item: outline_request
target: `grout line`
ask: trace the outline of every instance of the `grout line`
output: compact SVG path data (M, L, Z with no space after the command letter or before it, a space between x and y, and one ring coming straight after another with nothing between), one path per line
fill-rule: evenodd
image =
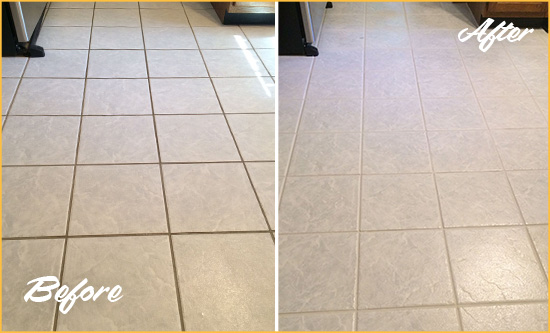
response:
M208 77L216 95L217 100L225 120L227 126L232 138L249 181L258 204L263 216L273 242L275 243L275 236L274 231L271 227L264 208L262 204L256 189L254 185L249 171L238 144L235 136L231 127L225 111L220 99L215 85L214 84L211 74L199 44L194 30L192 25L190 23L190 28L194 38L199 48L198 50L200 54L208 74ZM184 12L188 21L189 21L185 7L184 8Z
M445 229L444 220L439 190L435 173L435 169L433 161L432 150L427 129L427 124L420 86L418 72L416 64L415 51L412 46L411 37L407 12L405 9L404 15L407 32L413 65L419 102L422 113L423 123L425 131L425 135L428 151L428 157L430 162L430 166L432 174L432 178L436 194L439 214L439 218L443 232L442 233L444 242L446 259L447 261L447 267L453 294L453 299L460 331L464 331L464 327L463 323L462 314L459 307L459 301L456 280L451 262L451 258L447 236Z
M85 114L81 116L85 117L151 117L152 113L150 114ZM12 117L80 117L80 115L74 114L13 114ZM221 116L223 113L180 113L182 114L174 113L164 113L162 114L156 114L156 116L215 116ZM272 112L240 112L238 113L228 113L231 115L276 115Z
M5 125L8 120L8 116L11 116L10 113L15 101L18 92L23 80L23 77L30 61L30 57L29 59L28 57L20 77L18 78L18 82L11 101L7 111L5 115L1 115L5 117L5 119L2 125L2 130L4 129ZM2 77L3 81L4 77ZM8 78L10 77L5 77Z
M171 232L170 217L168 208L163 168L160 150L160 145L158 137L158 131L155 114L155 109L152 94L149 65L148 62L147 49L145 46L145 39L143 29L143 25L140 4L138 1L138 10L142 39L144 47L143 51L144 53L147 76L148 90L151 106L153 124L155 135L155 140L157 152L157 156L159 163L159 173L163 197L166 220L169 244L172 265L178 311L180 322L180 329L185 332L184 312L182 300L181 301L182 295L180 292L180 286L173 242Z
M72 205L74 196L77 168L77 164L79 153L80 143L82 130L83 118L82 116L84 112L87 83L87 78L89 70L90 58L90 50L91 46L93 29L90 29L90 36L87 57L83 91L79 124L76 147L73 170L73 174L69 199L69 204L68 208L63 250L59 281L62 286L64 282L64 275L69 238L68 238L70 227L70 223L72 211ZM53 331L57 331L59 311L60 303L56 301L53 325ZM92 12L91 24L92 28L95 12L95 1ZM47 20L45 16L44 21Z

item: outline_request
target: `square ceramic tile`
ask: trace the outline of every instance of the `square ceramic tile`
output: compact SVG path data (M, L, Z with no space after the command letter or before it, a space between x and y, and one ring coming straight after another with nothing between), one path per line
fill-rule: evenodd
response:
M101 117L84 117L82 124L78 161L79 164L93 163L154 163L158 162L157 148L156 144L154 127L152 117L148 116L131 117L127 116L103 116Z
M249 230L266 230L267 226L259 204L242 163L229 163L225 164L217 163L210 164L163 165L163 169L169 217L172 232L203 232Z
M148 50L155 49L197 49L198 47L191 29L186 27L143 27L143 34L146 46Z
M368 131L377 131L424 130L424 121L419 99L379 99L377 100L366 100L364 103L364 129Z
M186 7L185 11L187 16L189 20L190 25L194 27L209 26L222 26L222 24L214 9L213 8L199 9Z
M456 47L451 48L431 49L416 49L414 53L416 69L419 71L459 71L464 69L461 56Z
M279 236L279 311L283 313L288 312L341 310L350 310L354 308L355 296L357 248L358 237L356 233L342 233L332 234L321 234L283 235Z
M524 70L520 70L520 73L526 85L530 92L534 96L548 96L548 70L534 69L526 69Z
M508 70L490 71L469 71L472 84L478 97L499 97L522 96L529 96L530 93L527 87L523 82L518 72L514 69L506 69Z
M293 72L286 74L282 75L278 81L279 93L279 100L283 101L289 99L304 99L307 86L309 79L309 72ZM356 89L355 93L354 91L355 96L362 96L360 89ZM361 84L360 78L355 78L355 82ZM321 87L320 91L324 90ZM325 92L329 92L327 89Z
M297 137L295 146L289 171L289 175L319 175L342 174L356 174L360 173L360 157L361 135L358 133L317 133L315 134L301 134Z
M275 160L275 116L271 114L260 115L250 114L234 115L227 115L228 122L244 160L248 161L261 160Z
M322 57L315 57L315 70L322 72L331 71L335 73L339 72L356 71L362 72L364 67L365 59L365 53L363 49L334 49L330 48L323 51ZM342 59L346 59L346 61L341 61ZM376 49L379 51L383 49Z
M20 79L10 78L3 78L2 81L2 115L6 115L12 102L16 90L19 84Z
M480 49L461 49L460 52L466 68L470 71L499 71L505 68L515 68L508 54L504 48L496 48L488 52L482 52Z
M450 256L459 302L465 303L524 300L546 300L548 291L546 277L529 242L526 229L522 227L506 228L484 228L447 230L446 233Z
M416 2L413 2L409 3L404 3L404 7L407 14L413 14L411 15L417 14L434 15L441 14L442 12L442 8L440 3L426 3L422 2L414 3Z
M464 98L473 96L473 92L472 85L468 76L465 71L439 72L420 71L418 74L418 82L422 98L446 98L451 97Z
M239 26L224 26L222 27L194 27L193 30L199 46L202 49L248 49L252 47L241 30Z
M428 146L425 132L372 132L364 135L363 142L363 173L398 173L427 172L431 171Z
M88 79L86 85L86 94L84 104L84 115L113 115L146 114L152 114L148 81L145 79Z
M407 29L370 29L366 31L364 44L366 48L405 48L410 47L409 33Z
M272 241L268 234L234 234L232 235L190 235L173 237L175 256L184 311L183 316L186 329L211 331L220 330L243 330L275 330L274 250Z
M183 10L165 9L140 9L141 16L141 20L143 28L150 27L189 27L188 21L184 11Z
M548 120L548 104L549 106L548 100L548 96L538 96L533 98L535 99L535 100L540 109L543 113L544 114L546 119ZM546 124L548 123L547 121Z
M412 308L410 309L396 309L368 311L360 311L358 314L358 330L365 331L460 331L460 326L457 312L455 308Z
M342 49L355 50L362 49L365 42L365 34L363 29L356 29L337 28L333 29L324 29L323 33L318 43L319 49Z
M2 237L20 237L65 235L67 219L73 174L73 166L60 166L58 167L7 167L3 169L2 206Z
M291 314L279 314L279 331L352 331L354 327L354 312L324 312L322 313L313 313Z
M9 77L21 77L26 66L29 58L25 57L2 57L2 78Z
M140 8L144 8L165 9L173 9L177 10L177 9L181 10L183 8L181 4L182 3L174 2L140 2L139 4Z
M208 77L208 74L201 56L198 50L147 50L147 60L150 77Z
M167 232L167 227L160 173L158 165L113 165L111 166L81 166L77 167L71 213L70 227L69 231L71 235L121 234Z
M216 78L212 79L219 99L225 113L260 113L275 112L275 84L269 77L258 77L256 78Z
M244 25L240 27L252 45L256 49L262 48L266 48L273 49L276 47L275 35L275 31L274 26L262 26Z
M277 55L275 49L255 49L256 52L271 76L275 76L276 74L276 59Z
M63 252L64 240L60 239L44 239L40 240L6 240L2 241L3 283L2 284L3 303L2 316L2 330L25 331L44 331L53 330L54 318L56 303L53 298L48 301L39 303L35 302L24 302L24 296L32 287L26 285L27 282L42 276L54 276L59 277Z
M497 98L480 98L479 101L490 128L526 128L547 127L547 122L543 114L540 110L532 97L520 97L506 98L501 97Z
M455 49L457 48L455 40L456 32L454 29L414 29L410 31L411 43L416 55L416 50L423 49L431 49L437 51L437 49Z
M307 95L308 99L359 99L363 98L363 76L361 72L357 71L333 72L330 70L314 70L311 76Z
M205 78L171 78L169 79L151 79L150 81L155 114L192 114L215 113L221 113L221 109L213 87L209 79Z
M517 68L524 68L539 69L548 70L548 52L547 45L543 45L542 44L537 46L531 47L528 46L524 47L508 47L507 50L508 54ZM523 43L517 43L520 44L525 44Z
M26 77L47 77L70 78L84 78L86 74L86 70L88 57L88 51L82 50L49 50L47 57L30 59L24 75Z
M204 2L182 2L184 8L187 9L213 9L212 5L210 3Z
M505 174L492 172L485 173L449 173L436 175L436 179L439 193L444 225L448 227L481 226L522 224L521 216Z
M296 133L298 124L303 103L303 100L295 99L287 99L285 100L279 100L278 113L278 129L279 133Z
M369 49L365 50L365 70L368 71L378 70L399 71L410 71L414 69L413 57L410 48L405 48L387 49Z
M423 98L422 101L424 114L426 122L426 126L428 130L447 130L470 129L486 129L487 127L482 113L481 113L477 100L473 97L455 98L445 98L431 99Z
M477 25L474 20L469 17L462 17L453 13L442 12L438 15L414 14L408 14L407 17L408 25L410 29L423 29L427 28L436 29L457 29L457 31L461 29L467 28L471 31L475 29Z
M211 77L246 77L269 76L269 74L260 60L253 50L204 50L202 53L208 70Z
M126 8L138 8L138 2L96 2L95 4L95 8L117 8L121 9Z
M366 28L387 29L401 29L406 28L407 23L403 12L380 12L375 14L368 13L366 16L366 20L365 22Z
M367 13L371 14L379 12L403 12L403 3L394 2L374 2L372 3L365 3L365 8Z
M183 116L157 116L156 121L161 158L163 162L202 162L225 161L239 161L240 159L238 152L228 127L223 115L201 115L199 116L189 115Z
M16 96L13 102L10 114L23 115L80 115L82 110L82 103L84 88L84 79L23 79L20 85Z
M448 261L445 248L444 236L442 231L428 230L430 231L389 231L361 234L359 284L359 309L397 307L419 305L450 304L454 302Z
M92 33L91 49L143 49L144 47L142 33L140 27L94 27Z
M50 8L94 8L95 3L91 2L55 2L50 4Z
M414 98L418 96L418 87L414 71L410 70L406 71L375 71L367 72L365 82L365 97L368 99L402 98Z
M437 228L441 227L439 208L434 180L432 174L413 174L409 175L395 175L363 176L362 213L361 230L367 230Z
M474 307L460 307L462 321L465 331L548 331L548 304L534 304L519 304L492 306Z
M2 138L2 156L4 165L32 165L73 164L75 160L78 133L80 120L79 117L31 116L20 116L18 117L11 117L3 129Z
M167 236L149 236L147 237L114 237L69 239L67 246L63 280L71 289L85 278L91 281L101 281L110 287L121 285L123 298L119 302L110 303L104 295L93 302L76 305L66 314L58 314L58 330L136 330L140 329L151 330L181 330L180 321L169 240Z
M515 130L497 130L493 131L493 135L496 142L497 148L503 161L506 170L529 169L546 169L548 165L548 134L546 129L528 130L519 129Z
M502 166L491 136L488 131L439 131L428 133L431 153L434 169L437 172L460 171L484 171L501 170Z
M102 27L106 26L117 27L141 27L140 18L140 13L138 9L95 9L94 13L93 22L94 27Z
M548 275L548 225L537 225L535 226L529 226L528 230L533 241L536 249L546 273Z
M508 172L508 177L522 213L524 219L527 224L548 224L548 178L547 171L540 171L516 171Z
M245 163L256 192L258 196L264 212L271 227L274 228L276 224L275 217L275 165L274 161L269 163Z
M278 149L279 147L278 156L278 169L281 175L286 175L288 171L287 170L290 158L290 154L293 148L295 138L295 134L291 134L279 133L278 136Z
M37 44L41 46L45 49L89 49L90 35L91 30L90 27L43 27L40 32L37 42Z
M58 9L52 8L54 9L49 9L46 16L43 24L45 27L52 26L80 26L89 27L92 25L92 21L94 10L92 9Z
M287 178L283 194L280 202L279 217L279 229L281 233L310 232L356 231L358 227L359 176L318 176L314 177L291 177Z
M362 101L358 99L337 99L329 100L311 99L306 101L302 113L299 131L304 132L361 132Z
M145 55L143 50L91 50L89 63L88 74L88 78L147 78L147 70L145 62Z

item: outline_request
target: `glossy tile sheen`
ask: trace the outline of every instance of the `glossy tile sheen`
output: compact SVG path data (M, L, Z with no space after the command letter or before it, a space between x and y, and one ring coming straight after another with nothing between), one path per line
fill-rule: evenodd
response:
M141 9L140 11L142 28L155 27L189 27L189 24L183 10L167 9Z
M192 114L215 113L221 113L221 109L213 87L209 79L205 78L172 78L168 79L150 79L151 91L155 114Z
M256 78L214 78L212 81L216 90L219 99L225 113L260 113L275 112L275 84L269 77L258 77Z
M430 166L429 154L426 136L424 132L380 132L378 133L368 133L364 135L363 150L363 173L396 173L419 172L427 172L431 171Z
M274 256L272 240L268 234L243 234L221 235L196 235L174 236L174 249L183 305L186 330L275 330L275 310L273 301L275 296L274 279Z
M198 47L191 29L186 27L143 27L143 35L147 49L197 49Z
M244 160L250 161L257 160L275 160L275 115L267 114L260 115L250 114L244 115L227 115L228 122Z
M79 166L77 170L72 201L71 218L69 233L73 235L92 234L121 234L167 232L166 221L159 166L150 165L116 165L114 166Z
M354 293L355 281L358 236L354 233L333 234L279 235L279 312L316 311L353 309L355 297Z
M434 168L436 172L447 171L484 171L501 170L502 168L497 151L494 146L493 141L488 131L440 131L436 132L429 132L428 135L433 164Z
M358 330L365 331L460 331L457 312L455 308L418 308L414 309L399 309L368 311L360 311L358 314Z
M352 331L354 323L354 316L353 312L333 312L331 313L314 313L292 314L281 314L279 317L279 331L319 331L323 330L328 331Z
M208 75L200 54L198 50L147 50L147 60L149 73L150 77L207 77Z
M269 74L256 54L251 50L203 50L202 54L210 75L212 77L245 77L268 76Z
M204 232L246 230L266 230L267 226L259 204L255 196L250 182L242 164L238 163L164 165L163 169L169 217L172 231L177 232L183 232L200 231Z
M2 138L3 140L2 149L3 165L20 165L25 164L30 165L73 164L75 159L79 121L79 117L36 117L27 116L23 117L12 117L7 123L3 130Z
M324 133L322 134L300 134L297 138L289 170L290 175L353 174L359 173L360 163L360 133Z
M197 40L199 47L204 50L211 49L247 49L252 48L239 26L230 26L228 27L195 27L193 31Z
M73 167L59 167L33 167L3 168L2 207L2 229L3 237L20 237L65 235L73 172Z
M451 173L435 175L439 192L444 225L448 227L473 226L480 226L522 224L521 216L505 174L498 172L488 172L484 173Z
M527 231L521 227L515 228L498 228L451 230L446 231L451 263L453 268L459 301L468 303L477 302L522 300L541 300L547 298L547 281L528 240Z
M78 79L23 79L19 87L16 98L14 99L10 114L25 115L80 115L82 111L82 101L84 89L84 80Z
M361 250L359 292L359 309L369 308L410 306L415 305L448 304L453 303L453 293L442 231L387 231L389 232L367 233L361 235Z
M85 117L82 122L82 126L78 159L78 163L134 163L143 162L153 163L158 162L157 150L152 117L146 116L134 117L113 116L109 117Z
M531 226L528 228L530 235L533 240L536 249L546 273L548 276L548 226L544 225L537 225L535 226Z
M518 305L509 305L476 307L463 307L460 309L465 331L548 331L548 308L547 304L520 304Z
M416 174L412 175L397 175L363 176L362 213L361 230L367 230L437 228L441 226L437 196L433 176L428 174Z
M506 173L507 174L524 219L527 224L546 224L548 221L548 175L546 171L515 171Z
M236 147L226 122L222 115L210 115L190 116L157 116L156 121L161 158L163 162L202 162L225 161L236 161L240 160Z
M322 177L291 177L287 179L283 195L280 202L279 219L279 229L281 233L306 232L349 231L357 230L358 219L357 215L359 180L359 176L324 176Z
M2 275L3 281L2 286L3 302L2 313L2 330L14 330L45 331L52 330L56 305L53 299L43 303L25 302L23 296L32 288L26 285L27 282L42 276L54 276L59 277L64 240L60 239L44 239L42 240L28 240L2 241Z
M152 114L148 82L144 79L88 79L86 85L86 94L84 102L84 115L123 115Z
M100 281L107 286L121 285L123 298L114 304L102 296L94 302L76 304L68 314L58 316L58 330L82 330L86 329L103 330L180 330L180 326L173 269L168 236L149 236L147 237L118 237L69 239L64 270L64 281L71 289L85 278L91 281Z

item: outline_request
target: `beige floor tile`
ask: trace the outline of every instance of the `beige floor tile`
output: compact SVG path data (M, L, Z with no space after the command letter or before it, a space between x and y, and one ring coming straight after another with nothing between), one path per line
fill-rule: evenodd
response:
M528 240L527 231L522 227L511 228L459 229L446 231L448 245L459 302L465 303L524 300L542 300L547 298L547 281Z
M37 42L37 44L41 46L45 49L88 49L90 41L90 27L43 27L40 32Z
M17 87L19 84L20 79L10 78L3 78L2 81L2 115L6 115L11 104L16 91Z
M460 310L465 331L548 331L548 304L519 304L517 305L508 305L475 307L462 307Z
M54 9L49 9L43 24L45 27L52 26L79 26L90 27L92 24L92 18L94 13L94 9Z
M238 26L226 26L222 27L194 27L193 30L199 46L202 50L209 49L248 49L253 48L246 38L246 37Z
M397 307L419 305L450 304L454 302L453 291L445 247L443 231L428 230L430 231L389 231L361 234L359 284L359 309Z
M167 236L150 236L146 237L117 237L70 239L68 243L64 272L64 281L72 288L86 277L95 288L99 283L112 288L116 285L121 285L123 298L116 302L110 302L103 295L94 302L76 304L67 314L59 314L58 323L58 330L144 330L173 331L181 329L170 248Z
M535 226L529 226L528 230L532 238L539 257L547 275L548 275L548 225L537 225Z
M171 230L175 232L205 232L247 230L266 230L267 228L259 203L254 194L253 189L242 164L238 163L223 163L209 164L164 165L163 168Z
M23 167L17 168L13 167L3 168L2 207L2 237L22 237L55 236L65 235L73 174L73 166L60 166L58 167Z
M156 119L161 158L163 162L203 162L226 161L239 161L240 158L232 137L226 122L222 115L204 115L196 116L192 115L178 116L169 116L157 116Z
M540 110L532 97L520 97L506 98L500 97L498 98L480 98L479 101L483 112L490 128L500 129L511 128L528 128L547 127L547 122L543 114Z
M86 94L84 104L84 115L121 115L152 114L148 82L146 79L88 79L86 85Z
M3 131L2 155L4 165L20 165L25 164L32 165L71 164L75 162L75 158L79 123L79 117L57 117L51 116L47 117L22 116L18 117L10 117Z
M410 46L409 32L405 29L368 29L366 32L364 44L366 49L373 48L406 48Z
M181 9L183 8L181 4L177 2L140 2L139 4L140 8L164 9Z
M50 8L54 9L55 8L94 8L94 3L92 2L55 2L50 4ZM96 6L97 8L97 3Z
M246 77L269 76L269 74L258 57L253 50L203 50L202 54L210 75L212 77Z
M209 77L200 54L198 50L147 50L147 59L149 74L150 77Z
M277 74L276 69L276 60L277 54L275 49L255 49L255 50L259 57L271 76L275 76Z
M88 71L88 78L147 78L147 70L145 60L145 55L143 50L91 50Z
M434 48L432 49L418 48L414 50L414 59L417 71L459 71L464 70L463 60L455 45L452 45L452 47L446 48Z
M84 79L23 79L18 89L17 96L14 100L9 114L14 115L80 115L82 111L82 103L84 88Z
M152 163L158 162L157 149L153 121L152 117L148 116L130 117L124 116L111 116L107 117L85 117L82 122L82 125L78 159L78 163Z
M26 57L2 57L2 78L9 77L16 77L18 78L22 76L25 68L27 64L28 58Z
M268 234L235 234L231 235L190 235L173 237L175 254L184 311L184 319L187 330L275 330L275 320L274 254L272 240Z
M283 195L280 202L279 217L279 229L281 233L354 231L358 230L358 218L359 176L325 176L321 177L291 177L287 178Z
M244 25L240 27L252 45L256 49L262 48L266 48L273 49L276 47L275 35L275 31L274 27L269 25L265 26Z
M424 114L426 121L426 126L428 130L442 130L487 129L483 115L477 101L473 96L464 98L451 98L429 99L424 98L422 101Z
M307 99L361 99L363 96L363 76L361 72L355 71L349 71L333 73L332 71L314 70L312 74L307 93Z
M332 312L328 313L314 313L292 314L281 314L279 317L279 331L323 331L321 330L330 331L352 331L354 326L354 316L353 312Z
M368 71L382 70L401 71L409 71L414 68L413 57L410 48L380 49L373 49L375 48L365 50L365 70Z
M272 229L276 226L275 213L275 162L271 163L245 163L254 187L261 203L264 212Z
M341 99L325 100L311 99L306 102L303 109L301 119L299 130L301 132L361 132L362 101L358 99Z
M394 131L407 130L424 130L424 122L419 99L380 99L376 100L368 100L364 102L364 130L369 131Z
M546 169L548 165L548 135L546 129L536 129L530 130L518 129L516 130L497 130L493 131L493 135L496 142L496 145L504 164L505 170L536 169Z
M231 114L226 116L240 151L244 160L249 161L275 161L275 116L271 114L255 115L256 114L237 115Z
M107 26L112 27L140 27L140 14L138 9L95 9L94 13L93 22L94 27L103 27Z
M96 27L94 26L92 33L91 49L144 49L142 33L141 29L138 27L104 27L100 26Z
M410 70L394 71L377 71L367 72L365 82L365 98L370 99L405 98L414 98L418 97L418 87L414 71Z
M278 154L278 162L279 160L278 167L279 173L282 175L286 175L288 171L287 170L293 143L295 138L295 134L286 133L278 134L278 145L279 149Z
M255 78L215 78L212 80L216 90L219 99L225 113L260 113L275 112L275 84L269 77L259 77Z
M152 165L116 165L114 166L79 166L76 173L69 231L71 235L121 234L167 232L167 227L159 166Z
M61 267L64 239L46 239L41 240L2 240L2 257L3 267L2 300L3 304L2 315L2 330L9 331L47 331L53 329L54 315L56 306L53 298L46 302L25 302L23 297L30 290L31 286L26 286L27 282L42 276L54 276L59 278Z
M155 27L189 27L188 21L184 11L183 10L165 9L140 9L141 16L142 28Z
M451 97L464 98L473 96L473 92L472 85L465 71L439 72L420 71L418 74L418 82L422 98L447 98Z
M31 58L24 75L26 77L37 77L80 78L84 78L86 74L88 51L84 50L48 50L48 57L38 58Z
M188 19L191 26L195 27L208 26L223 26L221 22L214 9L210 8L205 9L203 8L194 8L186 7L185 10Z
M360 311L358 314L358 330L365 331L460 331L460 327L456 308L411 308L409 309L396 309L369 311Z
M518 73L515 69L505 69L507 70L493 71L495 70L485 71L476 71L470 70L469 73L473 87L478 97L499 97L522 96L529 96L529 91Z
M349 310L354 309L355 295L357 248L358 237L356 233L340 233L336 234L318 234L284 235L279 236L279 311L283 313L288 312L312 311Z
M279 100L278 113L278 129L279 133L296 133L301 110L303 104L303 100L297 99L287 99L283 100Z
M213 87L209 79L205 78L171 78L169 79L151 79L150 82L155 114L192 114L215 113L221 113L221 109Z
M524 219L527 224L546 224L548 221L548 176L546 171L542 170L540 171L518 171L508 172L508 177L522 213Z
M96 2L95 4L95 8L113 8L117 9L134 8L138 8L138 2Z
M153 49L197 49L198 47L191 29L187 27L143 27L143 33L146 47L150 50Z

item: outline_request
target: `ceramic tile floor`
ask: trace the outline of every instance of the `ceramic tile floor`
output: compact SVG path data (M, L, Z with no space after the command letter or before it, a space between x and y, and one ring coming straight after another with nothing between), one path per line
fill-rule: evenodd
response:
M474 28L464 4L438 3L336 3L327 12L321 34L319 57L279 57L280 96L279 141L280 194L279 223L279 330L427 330L438 331L547 330L548 192L547 159L548 86L547 81L547 34L540 29L517 44L497 43L486 54L479 51L477 42L460 43L455 37L462 28Z
M3 128L3 330L273 330L275 326L274 289L274 209L275 193L274 26L222 26L209 3L97 3L53 3L48 11L38 43L46 49L46 58L3 58L2 100ZM86 277L92 287L122 285L124 298L115 304L103 300L76 305L67 315L56 312L56 303L24 303L28 280L51 274L72 288Z

